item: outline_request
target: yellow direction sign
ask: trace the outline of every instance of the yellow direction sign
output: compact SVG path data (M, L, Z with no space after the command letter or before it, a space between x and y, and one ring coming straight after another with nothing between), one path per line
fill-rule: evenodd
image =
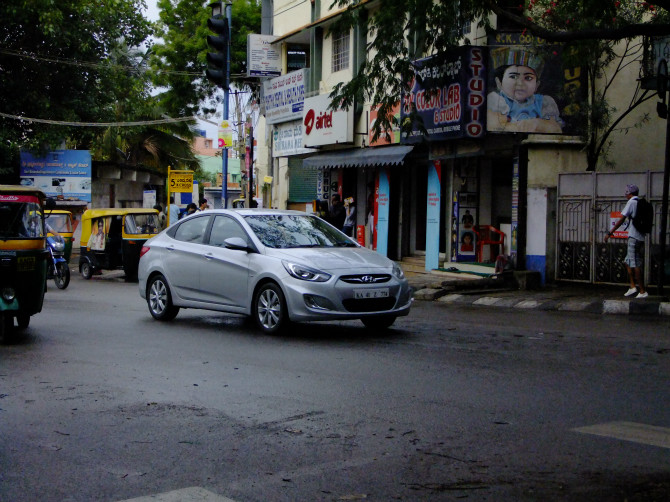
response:
M193 192L193 172L170 172L168 181L169 185L169 192Z

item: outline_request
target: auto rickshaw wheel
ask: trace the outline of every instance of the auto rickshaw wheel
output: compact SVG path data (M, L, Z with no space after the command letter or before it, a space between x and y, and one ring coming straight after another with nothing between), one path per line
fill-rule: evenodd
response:
M155 319L162 321L168 321L174 319L181 308L173 305L170 290L164 275L157 275L152 277L148 284L146 297L148 306L151 314Z
M20 314L16 316L17 320L17 324L19 329L25 329L29 326L30 320L30 315L26 314Z
M91 278L93 274L93 270L91 264L88 262L84 262L80 264L80 269L82 277L87 280L91 279Z

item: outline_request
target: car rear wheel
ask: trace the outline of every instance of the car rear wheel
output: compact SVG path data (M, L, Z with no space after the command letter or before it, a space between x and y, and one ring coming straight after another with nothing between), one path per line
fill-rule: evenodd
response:
M179 311L179 307L173 305L170 291L166 279L161 275L157 275L151 279L147 288L147 302L151 315L156 319L162 321L168 321L175 318Z
M289 318L285 299L281 289L276 283L266 283L259 288L254 298L253 311L254 318L258 327L264 332L268 334L274 334L279 332L286 328L289 323Z
M373 329L385 329L391 326L396 320L396 316L392 315L382 315L378 316L361 318L362 323L368 328Z

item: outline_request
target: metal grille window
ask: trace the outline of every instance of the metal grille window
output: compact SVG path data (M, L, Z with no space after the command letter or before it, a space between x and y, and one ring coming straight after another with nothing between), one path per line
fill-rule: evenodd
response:
M340 71L349 68L350 42L350 35L348 31L343 33L336 33L333 35L332 66L332 72Z

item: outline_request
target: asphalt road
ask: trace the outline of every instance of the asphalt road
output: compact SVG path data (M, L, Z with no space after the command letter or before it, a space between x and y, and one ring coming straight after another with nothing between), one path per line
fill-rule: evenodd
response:
M350 500L511 500L633 501L670 499L670 323L666 318L622 317L560 312L524 312L420 302L388 332L370 332L358 322L300 324L283 337L261 335L242 318L201 311L182 311L172 323L154 322L137 292L137 285L120 281L84 280L75 275L69 288L61 292L50 283L43 312L34 317L23 341L0 345L0 501L117 501L185 489L173 500L213 500L216 495L239 501Z

